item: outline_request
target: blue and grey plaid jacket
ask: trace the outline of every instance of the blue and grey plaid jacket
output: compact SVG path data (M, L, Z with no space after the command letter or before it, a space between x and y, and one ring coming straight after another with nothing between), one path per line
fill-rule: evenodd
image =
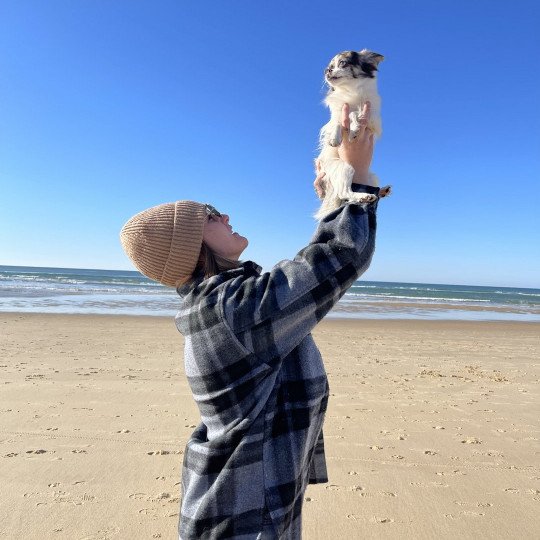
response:
M178 289L183 302L176 318L177 329L185 336L185 371L202 419L187 443L183 462L179 536L181 540L216 539L255 540L263 528L263 516L271 519L278 539L295 540L301 539L301 512L306 484L328 482L322 428L329 395L328 381L322 359L310 332L370 265L375 245L377 201L370 204L347 203L322 219L309 244L292 259L282 261L262 275L261 268L250 260L238 267ZM353 184L353 190L378 194L378 188Z

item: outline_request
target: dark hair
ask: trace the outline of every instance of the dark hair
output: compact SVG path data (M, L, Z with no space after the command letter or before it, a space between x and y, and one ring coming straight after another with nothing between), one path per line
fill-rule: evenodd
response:
M198 261L192 276L195 278L201 277L205 279L216 275L220 272L220 268L216 256L209 246L207 246L203 241Z
M182 287L186 285L190 286L200 279L206 279L218 274L223 271L231 269L239 266L239 262L224 258L214 253L210 247L203 242L201 248L196 266L191 276L184 281L181 285Z

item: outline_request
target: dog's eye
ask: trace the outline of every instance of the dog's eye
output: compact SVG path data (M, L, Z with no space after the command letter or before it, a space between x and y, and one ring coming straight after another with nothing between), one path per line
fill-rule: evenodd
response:
M339 65L337 66L341 68L346 66L347 64L347 62L343 60L340 60L338 64Z

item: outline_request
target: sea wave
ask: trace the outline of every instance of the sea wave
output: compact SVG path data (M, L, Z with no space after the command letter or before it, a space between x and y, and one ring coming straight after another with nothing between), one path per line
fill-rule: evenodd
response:
M151 280L137 272L76 269L8 267L0 267L0 311L60 313L111 313L135 315L174 315L180 301L175 291ZM434 313L448 312L452 318L457 317L467 318L469 313L475 313L470 317L489 317L489 311L510 313L528 320L537 320L540 316L540 289L528 289L458 285L376 282L355 282L335 306L331 313L345 313L360 317L373 315L379 318L432 318Z
M384 301L390 301L394 299L414 301L421 300L427 300L435 302L452 302L475 303L490 303L490 300L484 300L465 298L452 298L430 297L409 296L395 295L391 293L382 293L379 295L364 295L357 293L346 293L343 298L353 296L373 300L380 299L380 296L384 296Z

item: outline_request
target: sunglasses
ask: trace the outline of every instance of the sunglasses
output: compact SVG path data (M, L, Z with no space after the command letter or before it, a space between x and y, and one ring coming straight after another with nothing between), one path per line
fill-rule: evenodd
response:
M216 218L220 218L223 216L222 215L216 208L209 204L205 204L204 206L207 214L210 217Z

